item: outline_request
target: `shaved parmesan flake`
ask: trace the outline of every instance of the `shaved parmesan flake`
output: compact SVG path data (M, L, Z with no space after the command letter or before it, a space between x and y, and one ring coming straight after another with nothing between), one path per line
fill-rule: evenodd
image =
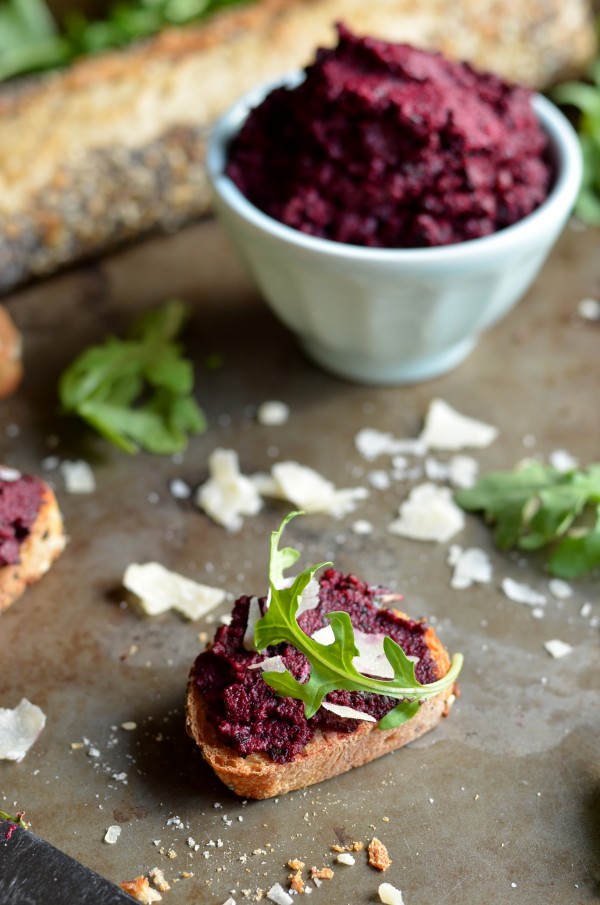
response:
M458 450L468 447L483 448L488 446L498 437L498 430L494 426L481 422L459 413L441 399L434 399L430 404L424 427L419 439L428 449L449 450Z
M276 672L283 673L287 669L281 655L274 655L276 656L266 658L258 663L249 665L248 669L259 669L262 671Z
M550 465L558 471L564 473L572 470L578 467L579 463L577 459L572 454L565 450L561 449L554 450L556 451L551 452L548 458Z
M276 905L292 905L293 899L283 888L278 882L271 887L267 893L267 898Z
M272 468L273 485L269 487L263 476L259 476L255 487L262 487L261 492L290 502L306 513L327 513L338 519L355 510L357 501L368 497L368 490L362 487L338 489L328 480L311 468L292 461L287 461L274 464Z
M361 720L371 722L376 722L377 720L372 716L344 705L339 705L325 701L323 701L321 705L324 709L328 710L341 717Z
M18 480L21 476L21 472L16 469L6 466L0 466L0 480L7 482L14 482Z
M326 645L334 644L335 638L333 627L328 623L327 625L315 631L311 636L311 638L321 644Z
M122 831L121 827L117 825L110 825L107 830L104 837L104 842L110 844L114 844L117 842Z
M519 583L508 577L502 579L502 589L507 597L516 602L532 606L544 605L546 602L546 597L525 584Z
M378 678L389 679L394 677L393 668L385 655L383 644L385 633L365 633L354 627L354 640L359 653L352 661L356 669L362 674ZM327 646L335 642L333 627L329 624L313 632L311 638L319 643ZM409 659L418 660L418 658L409 657Z
M554 639L544 643L544 647L549 654L554 658L561 658L572 653L573 647L569 644L558 639Z
M306 611L314 609L318 606L319 602L320 586L319 582L314 576L304 589L300 596L298 607L296 613L296 618Z
M424 483L414 488L407 499L401 504L399 512L400 517L387 526L391 533L416 540L446 542L464 527L465 516L462 510L454 503L450 489L429 483Z
M66 460L59 467L65 484L65 488L68 493L79 494L85 494L94 492L96 488L95 478L92 469L88 463L83 460L70 461Z
M45 726L46 716L40 708L23 698L17 707L13 709L0 708L0 759L9 760L18 762L22 760Z
M257 413L257 419L260 424L267 426L277 426L285 424L289 417L290 411L288 406L284 402L273 400L262 403L259 407Z
M243 646L245 650L251 651L256 650L254 639L255 628L256 624L262 616L258 598L252 597L250 601L248 613L248 619L243 641Z
M573 590L571 586L565 580L555 578L557 579L551 579L548 584L548 588L551 594L556 598L562 600L567 599L572 596Z
M370 428L364 428L355 435L355 445L358 451L365 459L372 461L382 455L389 455L406 454L418 456L424 455L426 448L422 441L417 439L397 439L390 433Z
M123 586L138 597L142 608L147 615L157 615L174 608L191 621L199 619L223 602L226 596L225 591L198 583L169 570L155 561L143 564L129 564L123 578Z
M232 532L239 531L243 523L243 516L256 515L262 507L262 499L257 489L251 480L240 472L238 454L233 450L217 448L211 454L208 461L210 477L207 482L198 489L196 496L196 504L202 509L216 522Z
M404 905L404 903L401 891L389 883L381 883L378 888L378 892L380 900L384 905Z
M486 552L478 548L469 548L464 550L458 545L452 545L449 551L448 562L454 569L450 584L453 589L465 589L476 583L490 583L492 578L492 565Z
M347 852L338 854L337 859L336 859L339 863L344 864L350 866L354 865L356 862L354 856Z

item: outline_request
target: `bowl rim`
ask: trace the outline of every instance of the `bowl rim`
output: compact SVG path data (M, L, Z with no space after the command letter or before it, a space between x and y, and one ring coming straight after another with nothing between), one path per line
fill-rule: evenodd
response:
M207 140L206 171L214 195L240 218L275 239L309 251L343 259L373 263L440 264L459 261L474 255L495 253L520 244L533 236L547 224L567 217L573 206L580 188L583 172L582 154L578 138L566 116L549 100L540 93L532 92L532 104L542 127L548 136L551 154L556 162L555 180L546 199L532 212L517 222L489 235L448 245L411 248L375 248L339 242L304 233L274 219L251 203L224 172L229 144L251 111L276 87L293 87L304 78L304 71L294 71L286 76L257 87L243 95L216 121Z

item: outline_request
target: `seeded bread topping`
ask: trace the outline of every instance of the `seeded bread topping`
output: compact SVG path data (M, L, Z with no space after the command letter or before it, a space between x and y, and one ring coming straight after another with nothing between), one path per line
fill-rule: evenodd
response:
M277 763L292 761L312 738L317 728L348 733L356 730L361 721L340 716L321 707L312 719L306 720L303 702L287 697L278 697L262 678L260 669L249 669L269 656L279 655L297 681L308 680L310 668L306 657L289 644L279 644L259 653L246 650L243 645L251 598L243 596L236 601L230 625L218 628L213 646L198 657L192 670L191 681L197 684L208 705L210 717L222 741L241 756L263 751ZM440 678L424 638L428 626L424 622L404 618L378 605L383 589L370 586L354 576L327 569L320 578L319 604L298 617L299 626L309 636L329 624L324 614L337 611L347 611L355 629L368 634L384 633L394 639L409 657L418 658L415 675L421 683L428 684ZM327 695L326 702L352 708L379 720L399 702L395 699L378 695L336 690ZM259 604L264 612L264 598Z
M0 567L20 563L20 548L25 539L29 536L30 530L39 512L43 493L43 484L37 477L28 475L11 476L11 480L6 480L0 476Z
M545 157L546 139L531 105L531 92L495 76L411 46L357 37L341 26L337 48L320 50L297 88L277 88L251 113L231 147L227 173L245 196L262 211L291 227L321 238L357 245L396 248L446 245L488 235L522 219L545 199L551 182L551 169Z

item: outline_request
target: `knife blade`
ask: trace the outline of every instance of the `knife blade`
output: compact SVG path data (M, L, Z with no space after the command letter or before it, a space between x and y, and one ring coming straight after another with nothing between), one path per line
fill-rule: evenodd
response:
M47 905L51 902L67 905L74 902L78 905L131 905L133 899L118 887L39 837L9 820L2 820L0 824L0 905Z

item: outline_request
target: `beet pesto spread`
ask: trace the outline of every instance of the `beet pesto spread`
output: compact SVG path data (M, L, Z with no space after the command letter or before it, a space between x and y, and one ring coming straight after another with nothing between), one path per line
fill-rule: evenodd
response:
M252 111L231 146L226 172L243 194L263 212L291 227L317 237L360 246L403 248L446 245L488 235L516 222L532 212L547 197L552 175L546 156L546 138L532 107L530 90L509 84L500 78L412 46L359 37L340 26L338 47L318 50L315 62L305 70L305 80L297 86L276 88Z
M32 526L39 512L43 494L43 484L37 477L18 473L11 470L5 470L5 474L11 477L4 477L0 468L0 567L20 563L20 547L29 535Z
M305 719L303 702L289 697L278 697L262 677L260 669L248 669L269 656L280 655L286 667L298 681L307 681L311 669L306 657L290 644L283 643L259 653L244 649L243 640L247 625L250 598L242 595L234 606L231 624L218 628L213 646L198 656L190 675L207 702L209 718L215 726L220 740L242 756L262 751L279 763L292 761L312 738L316 729L354 732L360 724L359 720L342 717L321 707L310 720ZM347 611L355 629L368 634L387 634L402 647L406 655L417 658L416 675L419 682L429 685L440 677L424 637L428 627L424 622L402 618L389 609L380 608L375 601L385 592L380 588L371 587L352 575L346 576L330 567L321 575L318 607L302 612L297 621L308 636L329 624L324 614L336 611ZM361 692L334 691L326 696L328 702L354 708L379 720L398 703L397 699ZM264 613L264 599L260 605Z

